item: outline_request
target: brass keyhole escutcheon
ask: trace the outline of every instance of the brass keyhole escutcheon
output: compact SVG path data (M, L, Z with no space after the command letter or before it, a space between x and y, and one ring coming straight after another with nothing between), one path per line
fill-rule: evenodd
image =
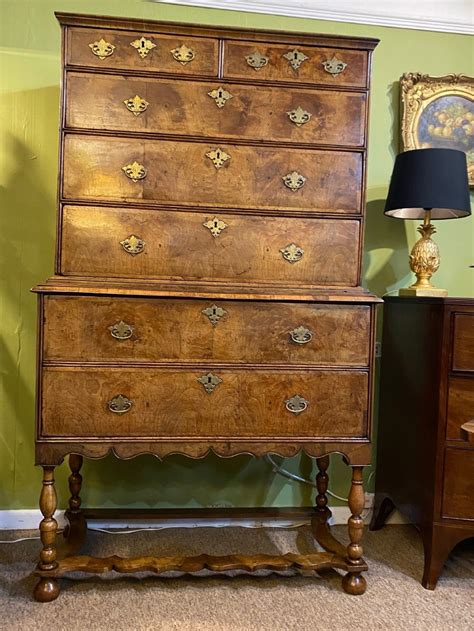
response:
M206 157L208 157L213 163L216 169L222 168L227 161L232 157L219 147L206 153Z
M297 49L296 48L288 52L282 56L288 61L293 70L297 71L303 62L309 59L309 57Z
M211 394L214 390L222 381L218 376L211 373L207 373L209 374L204 375L197 379L198 382L202 384L207 393Z
M212 325L216 325L223 316L227 315L227 311L220 307L214 304L202 310L202 314L207 316Z
M215 238L217 238L225 228L229 227L225 222L214 216L214 218L203 223L202 225L208 229Z
M156 44L152 40L142 37L138 39L131 42L130 45L136 49L140 57L143 59L147 56L152 49L156 47Z
M220 87L213 90L207 93L215 102L218 108L224 107L226 103L229 99L233 98L233 95L222 87Z

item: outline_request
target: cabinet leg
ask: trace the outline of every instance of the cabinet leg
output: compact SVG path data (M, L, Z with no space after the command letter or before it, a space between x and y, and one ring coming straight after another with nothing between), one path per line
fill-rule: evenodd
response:
M375 498L373 514L372 519L370 525L370 530L375 531L380 529L384 526L386 521L396 507L390 497L376 494Z
M318 469L318 473L316 477L316 482L318 493L316 500L316 515L318 523L327 523L331 516L331 512L327 505L328 503L327 493L328 485L328 477L327 470L329 466L329 454L316 459Z
M40 558L37 566L39 570L52 570L57 567L55 542L58 525L53 516L57 506L57 498L54 483L54 466L43 466L43 481L39 504L43 518L39 526L41 542L43 547L40 553ZM48 602L57 598L60 592L60 587L57 579L48 577L41 577L34 590L34 598L40 602Z
M361 571L357 571L357 566L365 566L362 559L363 549L360 542L362 538L364 526L364 522L361 516L365 502L362 477L363 473L363 467L355 466L352 469L352 482L349 497L349 507L351 511L351 516L348 521L348 528L350 543L347 547L347 563L354 568L353 571L347 573L342 580L342 585L345 592L354 595L359 595L364 593L366 589L366 581Z
M80 494L82 485L82 477L80 472L83 462L83 456L76 454L71 454L69 457L69 465L71 473L68 479L69 484L69 488L71 495L69 501L69 511L72 513L76 513L80 512L81 502Z
M452 549L459 540L455 533L451 530L439 528L434 525L432 528L422 533L424 549L424 570L422 580L422 584L425 589L434 590L441 574L445 563ZM454 537L450 536L453 533Z

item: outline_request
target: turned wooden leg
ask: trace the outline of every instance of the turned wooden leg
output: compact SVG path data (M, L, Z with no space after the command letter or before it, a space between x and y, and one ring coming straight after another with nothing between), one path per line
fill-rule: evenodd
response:
M327 470L329 466L329 455L326 455L320 458L317 458L316 462L318 467L318 473L316 477L316 482L318 493L316 500L316 510L317 518L320 523L327 523L331 516L331 512L327 505L328 503L327 493L328 485L328 479Z
M71 473L68 479L69 484L69 488L71 495L69 501L69 512L74 513L80 512L81 503L81 499L79 495L82 485L82 477L80 472L83 462L83 456L76 454L71 454L69 457L69 465Z
M43 466L43 483L40 498L40 508L43 518L39 526L41 542L43 547L40 553L40 558L37 567L40 570L54 570L57 566L55 541L58 525L53 516L57 506L57 498L54 483L54 467L50 466ZM34 590L34 598L40 602L48 602L57 598L60 591L59 583L55 578L41 577Z
M342 583L344 591L349 594L355 595L359 595L364 593L366 589L366 581L357 567L366 565L362 559L363 549L360 543L363 534L364 524L361 514L364 508L365 500L362 475L363 475L363 467L357 466L353 466L352 481L349 497L349 507L352 514L348 521L348 528L350 543L347 547L347 563L355 569L347 573L343 578Z
M375 531L381 529L385 525L386 521L391 514L394 510L395 506L393 502L390 497L386 496L381 496L376 493L375 497L373 514L372 519L370 525L370 530Z

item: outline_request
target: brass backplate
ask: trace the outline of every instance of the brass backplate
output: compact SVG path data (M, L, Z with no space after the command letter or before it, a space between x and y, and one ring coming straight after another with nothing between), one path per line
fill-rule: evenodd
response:
M210 230L211 233L214 237L218 237L224 229L229 226L223 221L216 217L203 223L203 226Z
M125 100L123 102L127 109L136 116L138 116L142 113L145 112L149 104L146 100L138 95Z
M205 154L213 163L216 169L220 169L232 157L219 147L210 151Z
M253 68L257 71L264 67L268 63L269 59L257 50L251 54L245 57L247 64Z
M233 95L222 87L217 88L207 93L215 102L218 108L224 107L226 103L229 99L233 98Z
M195 58L195 51L184 44L180 45L182 46L176 48L171 51L171 53L174 59L183 65L185 65L190 62Z
M124 240L119 243L125 251L130 255L135 256L141 253L145 248L145 241L136 236L132 234Z
M332 58L322 62L325 71L329 73L334 76L336 76L342 72L347 66L347 64L340 60L334 55Z
M303 397L299 395L295 395L289 399L285 401L285 406L287 410L296 415L297 415L306 410L310 402Z
M295 109L287 112L289 118L295 125L299 127L303 125L308 122L313 115L299 106Z
M126 176L134 182L136 182L145 178L147 174L147 169L136 161L132 162L134 163L130 163L122 167L122 169Z
M127 412L131 409L133 405L133 401L132 401L125 396L120 394L110 400L107 404L108 409L112 412L118 414L123 414Z
M299 345L307 344L312 340L313 336L313 332L307 328L301 325L301 326L297 327L290 332L290 339L295 343Z
M99 59L103 60L108 57L112 55L115 49L114 45L106 41L103 38L99 40L89 44L89 46L93 54L96 55Z
M295 192L302 188L306 181L306 177L296 171L292 171L294 172L289 173L281 177L286 187L290 189L291 191Z
M220 307L215 304L210 305L212 306L206 308L202 310L202 314L208 317L209 321L214 325L218 323L221 318L227 315L227 311Z
M281 249L280 250L284 259L291 263L295 263L302 259L304 253L304 249L300 247L293 243L292 243Z
M122 320L119 321L108 327L108 331L109 330L112 337L118 340L126 340L131 338L134 331L134 327L128 324Z

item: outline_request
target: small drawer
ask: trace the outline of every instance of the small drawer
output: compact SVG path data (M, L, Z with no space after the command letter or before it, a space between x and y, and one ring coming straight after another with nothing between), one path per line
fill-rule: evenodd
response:
M368 73L368 53L364 51L288 45L281 45L262 42L248 43L229 41L225 43L224 64L224 78L243 78L254 81L265 81L316 84L327 85L334 87L340 86L367 87Z
M443 499L442 516L446 518L463 519L474 520L474 450L468 450L453 448L447 448L445 455L444 476Z
M69 28L67 32L66 65L124 70L190 75L217 76L218 64L218 41L215 39L153 33L137 31L120 31L101 29L77 28Z
M452 362L452 369L460 371L474 371L474 313L468 314L463 314L459 313L454 315L453 359Z
M230 301L222 300L211 301L178 299L66 296L49 295L45 298L44 315L44 362L53 361L146 363L214 361L242 364L247 363L342 366L367 366L369 362L370 332L370 308L366 306L273 302Z
M130 78L70 71L67 76L66 126L78 129L113 130L141 133L168 134L233 139L265 140L303 144L335 145L361 147L365 144L366 95L362 93L299 89L290 87L252 86L218 82L184 81L165 79Z
M312 285L319 286L357 286L360 236L360 222L355 219L317 219L289 217L266 217L242 214L229 215L216 211L210 213L139 209L107 208L68 205L63 208L62 221L61 273L65 275L161 279L181 279L202 281L215 280L236 282Z
M185 369L123 368L47 368L42 373L42 408L40 432L41 437L94 437L106 438L195 439L270 438L276 441L279 437L317 440L368 438L368 373L361 371L331 371L233 370L220 368L194 367Z
M276 151L274 147L235 145L225 143L113 138L68 134L64 147L64 172L63 195L65 199L76 199L194 206L199 205L212 208L241 208L274 210L282 213L286 210L305 210L309 212L360 213L363 166L363 156L360 152L282 148Z
M448 402L447 423L447 429L446 438L452 440L462 440L460 432L461 426L466 422L474 419L474 378L452 377L449 380Z

